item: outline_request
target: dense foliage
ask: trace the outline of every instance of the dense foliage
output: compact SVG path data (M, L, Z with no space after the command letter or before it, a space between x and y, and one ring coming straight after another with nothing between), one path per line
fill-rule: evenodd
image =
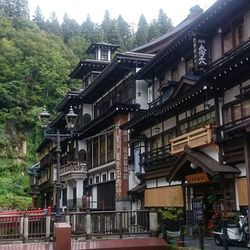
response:
M80 26L75 20L70 18L65 14L62 24L57 21L56 14L52 13L49 19L45 20L38 6L34 15L30 20L27 0L0 0L0 66L1 70L0 77L0 201L0 207L13 208L26 208L31 200L23 197L29 197L27 169L37 161L35 150L41 140L41 134L38 117L42 107L46 105L51 111L69 89L79 88L79 82L69 81L68 75L81 58L86 58L85 51L91 42L104 42L120 44L122 50L128 50L133 47L141 45L164 33L172 27L171 21L161 9L158 18L147 25L146 17L141 16L136 33L120 15L117 19L112 19L108 11L105 12L103 22L99 25L92 22L89 15Z

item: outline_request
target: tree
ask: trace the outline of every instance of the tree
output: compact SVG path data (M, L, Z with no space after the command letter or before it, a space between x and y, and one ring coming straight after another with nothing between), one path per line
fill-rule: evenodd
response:
M147 43L148 39L148 29L149 27L147 22L144 16L145 15L141 15L139 20L137 32L136 31L134 44L135 48L137 45L137 47L146 43Z
M45 20L43 15L42 14L41 10L39 6L37 6L37 7L34 14L33 19L32 18L33 22L35 22L41 29L45 29Z
M161 35L158 23L154 18L153 21L150 23L148 31L148 41L150 41Z
M29 18L29 12L28 1L26 0L15 0L15 17L22 17Z
M91 21L91 19L89 15L88 14L86 19L81 26L81 33L85 40L92 41L93 39L94 32L95 28L95 24Z
M52 12L50 15L49 20L47 20L46 25L46 27L45 25L47 31L55 34L56 35L61 36L62 33L61 28L61 27L58 20L55 12Z
M61 25L62 32L64 40L67 43L71 37L72 38L74 36L80 35L80 27L76 21L74 19L70 19L66 13L65 14L63 19L63 23Z
M132 33L129 24L125 21L121 15L119 15L117 19L117 28L120 38L121 38L121 42L122 50L126 50L130 49L132 41Z
M121 43L121 38L117 29L116 21L114 20L112 20L110 26L110 30L107 34L106 36L107 36L108 43L112 44L116 44L120 45Z
M7 16L12 18L21 17L29 18L29 14L28 1L26 0L1 0L0 3L0 8L4 13Z
M111 28L112 23L109 12L108 11L107 9L104 14L104 18L101 24L101 27L104 33L104 37L105 39L108 35L110 31L110 26Z
M162 9L160 9L159 12L157 22L159 29L160 35L162 35L166 33L166 32L172 28L173 28L173 25L171 19L166 15Z

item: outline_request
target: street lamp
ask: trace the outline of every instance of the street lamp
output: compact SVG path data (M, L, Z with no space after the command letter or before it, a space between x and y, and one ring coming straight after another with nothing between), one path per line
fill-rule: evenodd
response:
M75 126L75 123L77 119L77 114L74 113L72 106L70 106L69 112L66 116L67 127L70 131L71 133L69 134L60 134L59 128L58 130L57 128L56 134L48 134L47 131L50 115L46 109L46 107L43 108L43 112L39 114L42 121L42 126L44 130L44 137L52 139L56 139L56 144L57 146L55 151L56 153L57 162L56 167L56 214L55 221L58 222L62 221L61 211L60 206L61 186L60 173L60 162L61 148L60 143L62 138L67 138L72 137L72 132Z

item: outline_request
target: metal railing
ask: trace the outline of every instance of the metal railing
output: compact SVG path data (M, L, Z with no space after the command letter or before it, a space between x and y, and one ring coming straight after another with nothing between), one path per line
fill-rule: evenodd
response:
M151 151L140 154L140 164L144 166L145 167L147 167L147 165L152 165L153 163L157 163L157 162L165 159L172 156L170 150L170 146L169 144L163 147L157 148Z
M88 213L86 212L72 212L63 214L63 220L67 222L71 225L72 237L77 238L87 236L87 232L90 232L90 235L107 237L108 236L117 235L121 238L125 236L129 237L138 234L148 234L150 226L149 219L149 210L141 210L131 211L125 210L123 211L92 211ZM25 242L29 241L46 240L53 239L54 231L55 213L41 215L35 214L5 215L0 215L0 242L11 241L21 241ZM90 224L87 223L87 219L88 215L90 219Z

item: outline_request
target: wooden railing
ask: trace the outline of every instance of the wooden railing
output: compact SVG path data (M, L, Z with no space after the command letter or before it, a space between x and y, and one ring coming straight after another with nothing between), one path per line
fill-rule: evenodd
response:
M154 149L154 150L140 154L140 164L144 166L145 167L147 167L148 164L151 165L154 163L158 163L156 162L163 160L167 157L171 156L170 151L170 145L166 145L166 146Z
M86 175L86 163L71 162L67 162L67 163L61 166L60 171L60 176L63 177L67 176L68 175Z
M205 125L205 127L197 129L193 131L182 135L170 140L171 146L171 154L174 154L185 151L184 150L185 146L187 146L190 148L195 148L197 147L206 145L211 143L211 134L212 129L211 129L210 125Z

